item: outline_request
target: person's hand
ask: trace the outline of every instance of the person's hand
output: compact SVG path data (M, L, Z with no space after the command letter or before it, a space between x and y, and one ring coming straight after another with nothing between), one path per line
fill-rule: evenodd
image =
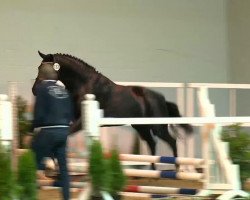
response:
M34 134L36 134L40 132L41 130L41 128L35 128L34 130Z
M60 86L64 88L65 88L65 86L59 79L56 83L56 85Z

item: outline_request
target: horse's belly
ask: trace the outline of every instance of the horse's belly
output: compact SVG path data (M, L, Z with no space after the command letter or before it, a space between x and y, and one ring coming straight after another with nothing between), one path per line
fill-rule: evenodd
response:
M136 107L132 106L120 105L119 107L117 106L112 106L109 108L104 109L104 116L107 117L125 117L123 118L130 117L143 117L143 112L138 106Z

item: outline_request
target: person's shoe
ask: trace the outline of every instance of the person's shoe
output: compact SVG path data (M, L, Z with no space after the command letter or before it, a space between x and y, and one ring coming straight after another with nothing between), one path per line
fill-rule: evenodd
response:
M44 162L45 164L46 169L52 170L56 170L56 162L55 164L56 161L50 158L45 158Z

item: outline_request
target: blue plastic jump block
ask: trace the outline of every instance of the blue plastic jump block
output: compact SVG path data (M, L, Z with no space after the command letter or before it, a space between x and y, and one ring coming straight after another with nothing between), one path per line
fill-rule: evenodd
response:
M178 174L174 171L161 171L160 176L162 178L168 178L173 179L177 179L176 174Z
M161 156L160 159L160 163L167 163L172 164L176 164L176 157L169 157Z
M179 194L184 194L195 195L197 192L197 190L195 189L180 189Z

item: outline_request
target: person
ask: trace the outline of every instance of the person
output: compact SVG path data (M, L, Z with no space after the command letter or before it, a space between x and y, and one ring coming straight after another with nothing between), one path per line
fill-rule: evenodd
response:
M44 161L48 157L52 157L57 159L59 170L59 180L54 182L54 186L58 186L62 187L62 195L64 200L70 200L69 183L69 176L67 166L66 150L67 144L67 137L69 133L69 126L73 116L72 111L72 104L70 95L68 91L61 85L57 83L58 76L57 73L58 67L55 69L53 63L44 63L40 66L38 75L39 83L35 86L34 93L36 97L34 108L34 117L32 125L32 130L38 130L34 137L32 142L31 147L35 154L37 167L37 173L38 177L47 179L46 178L44 171L46 167Z

